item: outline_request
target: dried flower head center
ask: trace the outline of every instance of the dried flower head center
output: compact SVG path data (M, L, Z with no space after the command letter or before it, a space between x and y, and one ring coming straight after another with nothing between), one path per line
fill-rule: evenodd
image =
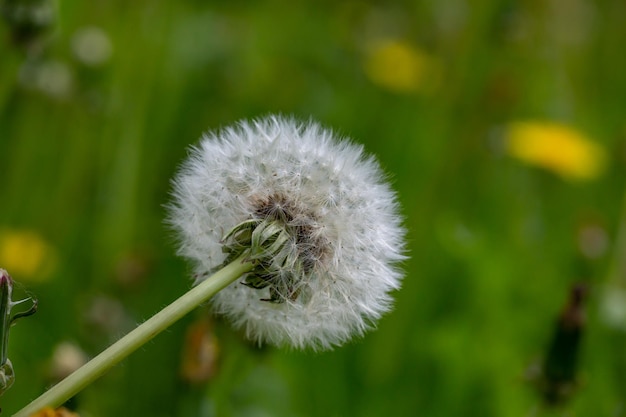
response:
M269 287L269 297L260 300L278 303L297 300L306 285L306 278L324 254L326 245L324 239L314 235L317 222L313 214L302 209L292 201L281 195L274 195L264 198L255 198L251 200L254 210L253 218L243 222L233 228L224 238L223 251L228 254L224 263L228 263L245 253L248 259L255 262L255 267L247 274L242 283L247 286L259 290Z

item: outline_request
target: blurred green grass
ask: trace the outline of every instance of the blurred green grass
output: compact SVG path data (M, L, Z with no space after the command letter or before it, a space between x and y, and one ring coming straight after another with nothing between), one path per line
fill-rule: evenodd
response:
M15 24L5 20L0 27L0 231L32 230L49 245L45 253L56 258L47 274L13 277L40 299L40 312L13 327L9 354L17 374L16 383L0 400L3 411L9 416L55 381L50 370L55 346L69 340L92 356L190 287L188 268L175 255L173 238L162 222L173 172L201 133L242 119L275 112L316 119L361 143L381 161L399 193L409 233L411 259L406 262L407 277L393 310L364 338L327 354L300 353L250 346L225 323L215 323L219 352L217 371L204 385L184 383L179 374L185 329L196 317L187 317L76 397L71 405L89 415L190 416L377 416L381 415L468 416L527 416L540 401L524 378L525 370L544 353L555 320L573 283L583 280L592 287L580 367L580 387L564 410L544 410L536 415L621 416L626 405L626 336L601 317L603 286L626 278L610 272L626 255L616 243L625 185L626 132L625 7L621 1L521 2L486 0L470 5L460 1L396 2L390 5L357 1L337 2L82 2L67 0L56 3L56 22L28 42L15 40ZM609 152L610 162L603 175L588 182L568 182L551 173L519 162L504 153L502 134L508 122L529 119L562 121L584 131ZM411 91L395 90L366 71L372 43L387 39L398 40L431 59L430 78L417 78ZM608 239L608 247L589 257L581 249L581 229L592 227ZM101 59L94 63L76 51L82 29L96 27L106 44L87 43L87 49Z

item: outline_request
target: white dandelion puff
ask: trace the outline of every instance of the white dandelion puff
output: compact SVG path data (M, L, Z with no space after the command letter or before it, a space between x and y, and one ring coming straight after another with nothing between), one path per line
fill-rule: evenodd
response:
M392 304L391 291L399 288L402 275L397 263L404 259L405 241L396 197L375 159L364 154L362 147L345 140L339 141L333 133L314 123L299 123L291 119L275 116L239 124L204 136L174 180L174 200L170 208L169 222L180 235L179 254L193 261L198 282L245 252L256 265L253 270L215 295L211 300L216 312L226 316L251 339L279 346L290 345L299 348L328 349L366 331Z

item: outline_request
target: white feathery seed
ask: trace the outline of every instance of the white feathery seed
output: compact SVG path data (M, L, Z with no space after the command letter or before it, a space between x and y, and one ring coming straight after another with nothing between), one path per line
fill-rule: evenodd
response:
M402 277L398 264L404 258L405 240L396 198L376 160L364 154L362 147L347 140L338 140L333 133L313 122L303 123L276 115L249 122L245 121L216 133L205 135L184 164L174 180L174 200L170 207L169 222L180 235L179 254L193 261L197 280L204 279L221 266L227 256L222 250L226 233L245 220L268 218L283 221L297 231L276 258L278 271L275 287L281 302L270 302L272 286L256 289L244 284L244 276L214 296L212 302L216 312L226 316L252 340L277 346L290 345L298 348L329 349L365 332L392 304L391 291L399 288ZM285 258L298 261L301 267L294 270Z

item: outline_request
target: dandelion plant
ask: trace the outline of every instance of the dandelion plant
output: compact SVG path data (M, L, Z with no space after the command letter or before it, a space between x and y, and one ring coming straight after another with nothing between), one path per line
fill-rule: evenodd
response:
M357 145L312 122L301 123L289 118L273 116L235 125L207 135L194 147L173 181L173 196L167 221L179 237L178 253L192 261L196 286L15 415L25 417L47 406L57 407L133 351L210 297L214 312L225 316L256 343L316 350L330 349L364 333L392 306L391 292L399 288L403 274L397 265L404 259L405 235L396 197L376 160Z

